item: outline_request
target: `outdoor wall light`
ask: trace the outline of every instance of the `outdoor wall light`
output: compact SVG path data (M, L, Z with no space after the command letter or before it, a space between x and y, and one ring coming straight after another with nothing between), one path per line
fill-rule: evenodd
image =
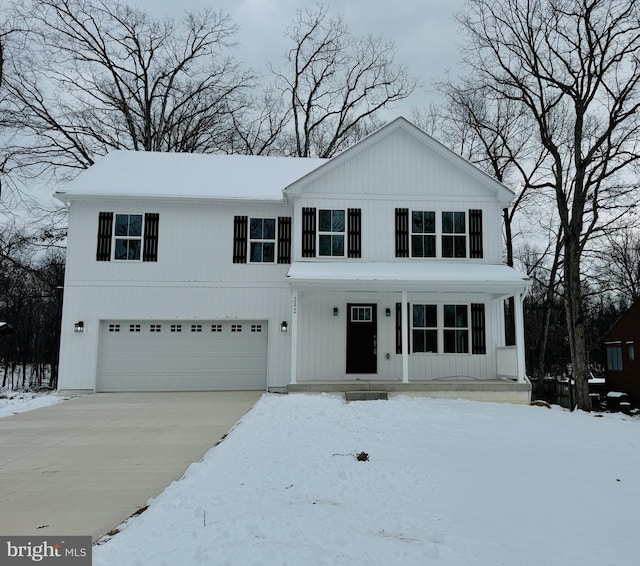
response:
M339 315L339 311L338 307L334 307L333 310L333 316L337 316Z
M282 321L280 327L280 331L283 333L287 333L288 331L288 324L286 321Z
M387 307L385 310L385 313L386 317L390 317L391 315L391 309Z
M83 321L79 321L74 324L74 332L79 333L85 332L84 331L84 323Z

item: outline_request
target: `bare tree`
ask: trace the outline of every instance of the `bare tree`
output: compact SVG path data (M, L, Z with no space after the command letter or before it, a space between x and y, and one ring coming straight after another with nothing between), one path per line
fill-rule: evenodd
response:
M629 165L637 161L640 134L638 85L640 81L640 32L638 3L625 0L468 0L466 10L458 17L469 38L465 61L499 95L522 103L535 123L541 145L548 151L548 186L553 189L564 240L564 300L578 407L587 411L590 407L587 381L588 366L581 284L581 261L586 244L616 207L624 203L629 194L629 184L625 183L624 174Z
M428 114L416 114L419 123L427 122L435 137L502 183L515 189L517 196L511 207L503 211L506 249L506 263L513 267L513 239L512 228L513 220L530 190L541 187L540 171L547 152L531 138L535 131L533 125L523 106L519 101L496 95L491 86L482 84L480 77L468 77L457 82L449 80L436 83L436 87L445 99L439 107L432 107Z
M181 24L171 19L156 20L143 11L112 0L32 0L16 8L17 15L27 31L12 48L11 57L4 62L12 67L4 86L11 95L10 111L16 127L21 129L20 143L24 143L24 165L36 163L48 170L85 168L92 164L95 156L116 148L153 151L210 152L224 150L233 133L232 116L242 105L242 92L253 79L228 54L236 28L228 15L216 12L187 13Z
M634 302L640 298L640 235L636 229L626 226L621 229L613 231L605 235L605 241L601 249L595 252L599 263L596 269L596 276L599 282L601 290L616 293L628 304Z
M299 10L292 26L286 36L294 43L287 56L288 69L281 72L275 72L277 85L288 100L288 106L293 124L287 153L298 156L330 157L380 126L379 112L393 103L409 96L417 84L404 66L395 63L395 48L392 43L378 37L354 37L340 16L330 17L325 7L320 6L314 10Z

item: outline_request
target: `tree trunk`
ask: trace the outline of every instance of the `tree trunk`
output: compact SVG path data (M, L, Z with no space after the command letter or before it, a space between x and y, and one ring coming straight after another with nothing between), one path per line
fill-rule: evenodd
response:
M580 258L577 239L567 237L565 243L565 260L564 264L565 284L565 307L572 363L572 374L575 384L575 403L577 408L587 411L591 411L591 406L588 387L588 360L582 302L582 295L580 283Z

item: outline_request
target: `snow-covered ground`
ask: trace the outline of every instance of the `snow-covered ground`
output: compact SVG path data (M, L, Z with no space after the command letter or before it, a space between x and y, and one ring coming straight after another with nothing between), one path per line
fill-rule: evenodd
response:
M1 418L31 410L52 405L64 400L55 393L48 394L23 392L0 391L0 418Z
M386 401L345 403L337 396L265 395L222 442L150 503L149 509L123 526L123 531L94 549L94 566L161 565L329 565L440 566L638 565L637 530L640 523L640 419L615 415L597 416L539 407L400 397ZM356 454L367 452L369 461L358 461Z

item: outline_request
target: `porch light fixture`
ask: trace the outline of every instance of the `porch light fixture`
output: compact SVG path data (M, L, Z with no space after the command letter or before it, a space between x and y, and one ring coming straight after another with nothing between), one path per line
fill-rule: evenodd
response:
M333 316L337 316L336 317L339 315L339 311L338 307L334 307L333 310Z
M80 333L84 332L84 323L83 321L79 321L74 324L74 332L76 333Z
M386 317L390 317L391 315L391 309L387 307L385 310L385 313Z
M286 321L282 321L280 327L281 334L282 333L287 333L288 331L288 324Z

